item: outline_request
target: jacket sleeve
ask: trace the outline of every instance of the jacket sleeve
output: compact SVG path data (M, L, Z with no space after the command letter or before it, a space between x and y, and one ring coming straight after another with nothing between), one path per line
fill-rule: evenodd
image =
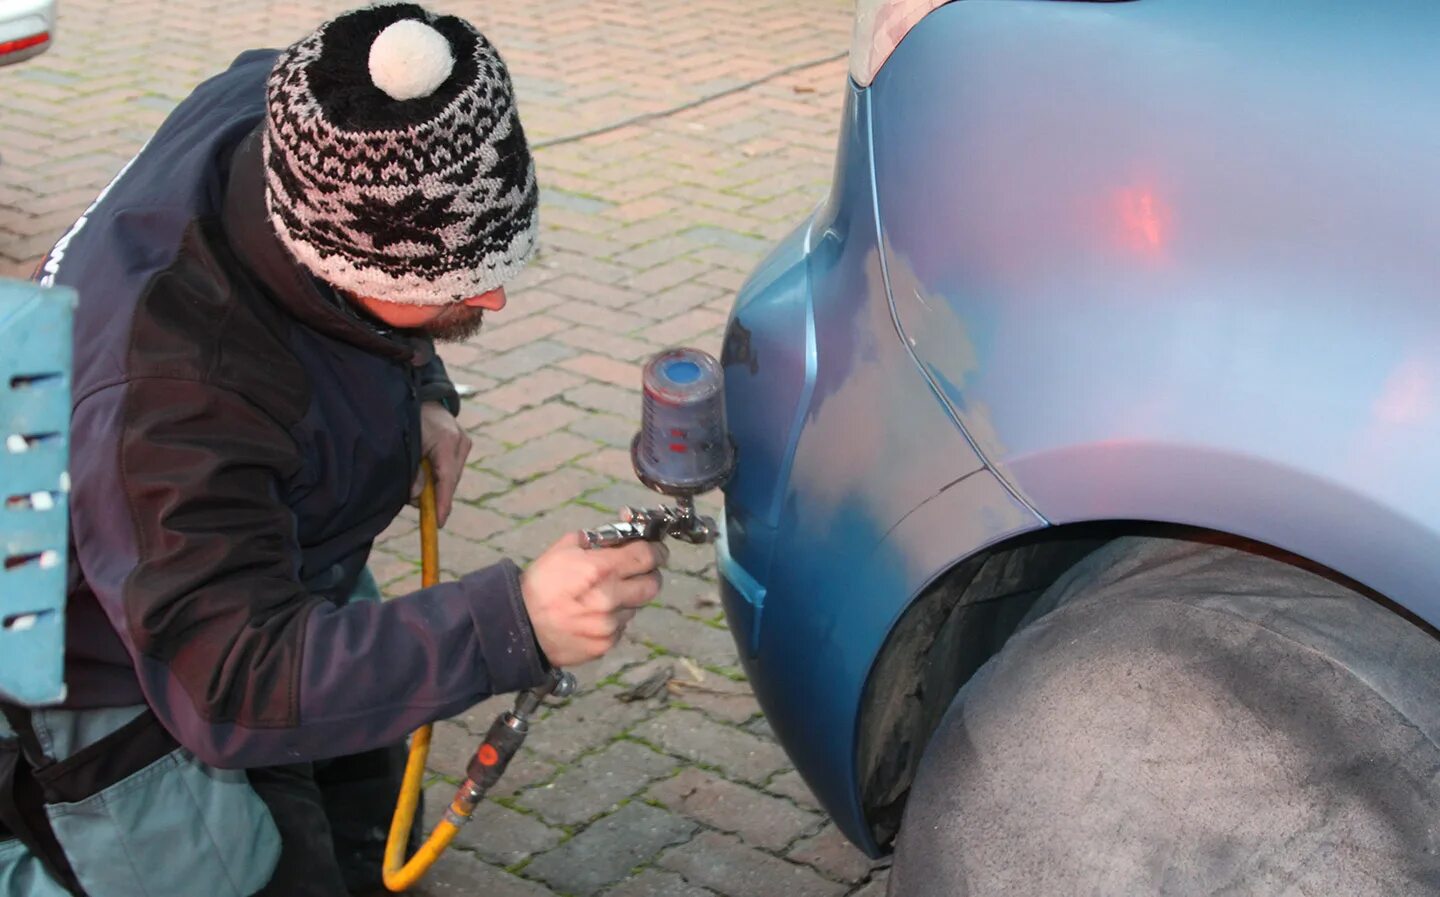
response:
M108 387L79 403L73 417L72 528L81 569L132 656L146 698L177 741L216 767L249 767L319 759L394 743L417 726L458 712L491 694L530 687L547 674L520 593L517 567L506 561L468 576L383 603L358 602L342 607L306 592L300 583L301 557L293 514L282 499L281 485L299 464L290 434L258 408L232 392L195 381L157 378Z
M458 416L460 409L460 399L443 361L432 347L430 360L419 370L417 396L422 401L440 402L454 415Z

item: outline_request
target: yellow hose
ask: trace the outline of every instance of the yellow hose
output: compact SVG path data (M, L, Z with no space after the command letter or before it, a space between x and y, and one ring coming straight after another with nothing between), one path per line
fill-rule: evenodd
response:
M433 728L427 724L413 733L401 788L386 845L383 872L385 887L393 892L405 891L419 881L449 845L458 832L458 827L447 820L442 820L414 856L407 861L404 855L419 800ZM422 565L422 588L434 585L439 582L438 526L434 476L429 460L421 462L424 481L420 499L420 530Z

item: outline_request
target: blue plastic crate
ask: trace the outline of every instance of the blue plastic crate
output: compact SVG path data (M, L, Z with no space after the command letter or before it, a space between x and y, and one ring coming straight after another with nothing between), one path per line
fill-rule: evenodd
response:
M71 290L42 288L28 282L0 281L0 559L0 695L24 704L50 704L63 699L64 609L67 565L69 428L72 361L71 338L75 295Z

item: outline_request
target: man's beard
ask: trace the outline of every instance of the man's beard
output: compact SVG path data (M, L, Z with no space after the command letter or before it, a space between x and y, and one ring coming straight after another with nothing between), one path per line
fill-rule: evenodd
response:
M419 333L441 342L461 342L469 339L479 333L482 327L484 309L458 304L446 308L437 316L425 324L410 330Z

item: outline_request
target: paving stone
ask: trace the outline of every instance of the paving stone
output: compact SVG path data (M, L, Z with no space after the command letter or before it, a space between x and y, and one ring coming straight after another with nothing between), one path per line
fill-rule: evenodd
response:
M418 886L406 893L420 897L475 897L480 894L486 897L555 897L554 892L537 883L529 882L487 864L464 850L454 849L444 853Z
M627 389L636 389L642 378L642 365L617 361L602 355L586 354L569 359L560 366L574 373Z
M626 334L654 324L654 319L631 313L605 308L597 308L576 303L555 308L554 315L577 324L600 327L611 333ZM560 366L572 370L576 370L573 361ZM576 372L591 376L595 374L582 370ZM597 360L595 356L588 356L593 364Z
M470 850L487 862L502 866L510 866L555 847L562 839L563 831L549 827L535 817L520 813L486 799L476 810L470 823L460 829L453 842L455 847ZM446 782L430 785L425 791L424 824L428 833L439 822L455 793L457 787Z
M677 872L690 882L711 888L728 897L831 897L845 893L845 886L826 880L809 868L793 864L764 852L744 845L733 836L715 832L702 832L687 843L665 852L658 861L661 867Z
M565 706L554 709L536 723L527 741L527 747L544 756L563 761L611 742L643 720L654 709L637 703L626 703L618 700L621 689L611 686L593 690L571 699Z
M517 517L526 518L535 516L582 497L587 493L604 487L610 481L597 474L577 467L564 467L528 482L490 501L489 506Z
M712 618L721 611L719 588L713 581L708 581L702 578L677 572L671 572L666 575L663 589L659 601L673 610L684 615Z
M767 718L759 717L750 721L743 726L744 729L761 738L770 741L777 741Z
M819 810L820 806L813 793L798 772L789 770L773 778L765 788L771 792L787 797L802 807Z
M551 290L581 303L595 303L611 308L621 306L634 299L636 294L625 289L601 282L589 277L566 276L558 278L550 282L547 286Z
M464 378L469 382L464 372L455 370L459 368L468 368L480 363L488 357L492 357L493 353L488 352L479 345L478 340L460 343L450 342L436 344L437 352L451 374L451 379Z
M822 819L819 815L799 808L782 798L772 797L747 786L734 783L694 768L688 768L671 778L653 785L647 793L671 810L704 823L712 828L738 835L748 844L770 851L780 851L819 826Z
M554 399L541 405L529 408L486 426L481 432L502 443L513 445L523 444L560 429L585 414L581 410Z
M640 420L638 413L630 418L599 412L589 411L566 427L569 431L593 440L603 442L607 445L625 450L628 460L628 450L634 437L639 430ZM623 474L628 477L632 475L627 468Z
M635 477L633 464L628 447L628 440L621 443L625 448L603 449L576 462L577 465L619 480L629 480ZM635 431L638 431L638 420L635 425ZM599 417L609 417L605 415L595 415ZM630 434L633 438L634 431Z
M442 530L449 534L473 541L482 541L513 526L514 522L508 518L487 509L463 502L455 502Z
M457 579L471 572L488 567L501 561L504 556L497 548L469 540L450 532L447 528L440 531L438 539L442 573L442 579Z
M590 755L546 785L529 790L519 799L522 805L537 812L550 824L574 825L585 822L614 808L621 800L632 796L648 783L673 771L676 765L672 757L659 754L635 742L618 741L598 753Z
M812 866L830 878L848 882L857 883L865 879L871 871L873 863L867 856L847 840L834 825L830 824L817 834L798 843L787 855L789 859Z
M696 282L682 284L638 300L626 309L633 312L662 320L666 320L690 310L723 297L728 304L735 298L719 288Z
M659 809L642 804L633 803L596 822L557 848L539 857L526 868L526 874L548 883L557 890L582 897L595 894L625 877L636 866L648 861L666 847L687 840L697 828L695 823Z
M738 666L737 650L731 634L726 630L681 615L667 608L662 607L647 609L636 615L627 628L627 633L646 642L655 644L678 656L690 658L703 666L733 668ZM672 548L672 558L680 551Z
M524 408L541 404L555 396L567 393L586 381L574 374L553 368L546 368L487 392L484 403L505 412L515 412Z
M648 293L670 288L695 278L711 270L711 266L687 259L676 259L649 269L631 279L628 284L632 289ZM658 342L665 343L667 339L661 338Z
M570 433L559 431L534 440L487 461L486 466L515 480L526 480L541 473L556 469L567 462L584 456L597 450L595 443Z
M622 642L600 659L569 669L576 677L579 688L583 691L593 688L608 677L616 675L633 666L644 663L652 656L651 648L625 637Z
M641 411L641 397L637 378L636 385L628 389L608 384L592 382L566 390L566 400L582 407L597 411L606 412L620 416L630 416L638 421Z
M713 577L715 565L715 558L714 549L707 547L695 547L691 550L688 545L685 551L673 551L668 565L670 569L702 577Z
M850 893L854 897L886 897L888 890L888 883L890 874L888 868L877 872L865 883Z
M472 443L471 450L466 462L468 466L488 467L491 460L503 454L507 450L504 445L478 431L470 431Z
M484 363L483 370L489 376L501 381L511 380L574 356L578 350L572 346L550 339L541 339L532 342L524 343L502 355L492 357Z
M714 722L696 711L672 708L635 727L632 735L694 762L705 762L719 767L727 776L758 784L788 765L785 755L777 745L762 740L747 732Z
M653 869L647 869L605 892L604 897L715 897L714 892L688 883L680 876L674 873Z
M639 339L608 333L598 328L580 325L556 335L556 340L582 350L601 353L612 358L636 362L646 358L661 348L655 344Z
M509 489L511 485L510 481L485 471L476 469L476 465L472 464L462 476L457 488L456 496L459 500L474 502Z
M407 559L383 550L378 549L371 552L367 565L375 579L382 587L397 580L414 573L417 569L416 565Z
M696 341L697 337L714 328L724 326L726 317L703 309L693 309L667 321L642 331L640 335L649 341L665 345L689 344Z
M746 724L758 717L761 711L749 685L714 675L708 675L704 682L697 685L687 685L688 678L684 677L673 687L679 690L675 694L675 699L721 721L734 725ZM767 734L747 725L746 730L763 737Z
M628 668L621 672L618 677L623 686L632 687L648 680L662 669L666 669L671 677L676 675L685 676L687 672L680 662L672 656L661 654L648 661ZM668 698L668 691L661 693Z
M647 507L662 503L674 503L669 499L661 496L643 486L633 475L633 465L628 459L628 450L626 464L631 466L631 474L620 482L612 484L603 489L599 490L587 497L588 502L607 508L617 510L628 506L639 507ZM675 543L674 549L680 549L686 547Z
M573 325L569 322L542 314L523 319L507 325L491 329L483 336L483 345L490 351L498 354L505 353L522 346L531 345L552 335L567 330Z
M573 505L565 505L496 536L490 542L509 556L527 561L532 560L566 534L586 528L591 528L606 521L598 518L595 509Z

